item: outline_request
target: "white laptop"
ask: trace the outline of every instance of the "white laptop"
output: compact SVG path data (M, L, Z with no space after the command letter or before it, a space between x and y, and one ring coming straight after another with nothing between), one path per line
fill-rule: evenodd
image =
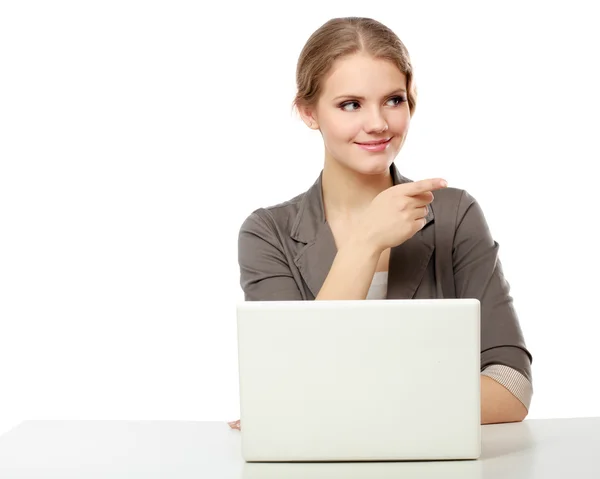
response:
M431 460L476 459L480 456L480 303L477 299L413 300L241 302L237 308L242 456L247 462Z

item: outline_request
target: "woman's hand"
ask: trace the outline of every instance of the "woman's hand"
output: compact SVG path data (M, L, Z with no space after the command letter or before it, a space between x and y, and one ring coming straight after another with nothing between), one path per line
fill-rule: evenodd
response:
M358 242L372 246L378 252L402 244L424 227L425 223L424 219L428 212L428 205L434 200L432 191L446 187L447 183L442 179L428 179L419 181L396 185L385 190L375 197L363 215L357 226L354 235Z
M233 429L241 430L241 422L238 418L238 420L232 422L228 422L228 424L232 430Z

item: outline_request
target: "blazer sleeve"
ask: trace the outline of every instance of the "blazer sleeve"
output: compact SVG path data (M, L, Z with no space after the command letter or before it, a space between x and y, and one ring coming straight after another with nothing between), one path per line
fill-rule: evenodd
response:
M274 222L268 215L258 210L250 215L243 223L240 229L238 239L238 260L240 271L240 282L246 301L297 300L302 300L301 293L293 276L288 259L278 235Z
M453 263L455 284L457 297L479 299L481 307L481 370L492 364L506 365L519 372L531 383L532 379L531 369L532 357L526 346L510 292L510 286L504 276L502 266L498 256L499 245L492 237L480 205L468 192L463 191L458 207L456 228L453 249Z

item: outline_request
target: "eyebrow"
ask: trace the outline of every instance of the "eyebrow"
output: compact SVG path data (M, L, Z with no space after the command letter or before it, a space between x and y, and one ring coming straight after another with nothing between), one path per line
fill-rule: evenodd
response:
M344 98L350 98L358 100L365 100L365 98L361 96L347 94L349 95L341 95L333 99L333 101L335 101ZM398 93L406 93L406 89L399 88L384 96L391 96Z

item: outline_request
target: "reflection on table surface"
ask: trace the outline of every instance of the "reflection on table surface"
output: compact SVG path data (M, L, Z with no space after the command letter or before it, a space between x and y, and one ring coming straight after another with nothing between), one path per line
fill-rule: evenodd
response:
M483 437L481 458L477 460L453 461L387 462L354 462L288 463L244 463L242 471L242 479L317 479L389 479L393 478L428 479L444 479L457 478L464 479L529 477L532 470L534 457L529 451L533 446L531 434L526 424L522 424L521 435L506 442L504 428L487 428ZM511 462L503 461L507 456L511 456Z

